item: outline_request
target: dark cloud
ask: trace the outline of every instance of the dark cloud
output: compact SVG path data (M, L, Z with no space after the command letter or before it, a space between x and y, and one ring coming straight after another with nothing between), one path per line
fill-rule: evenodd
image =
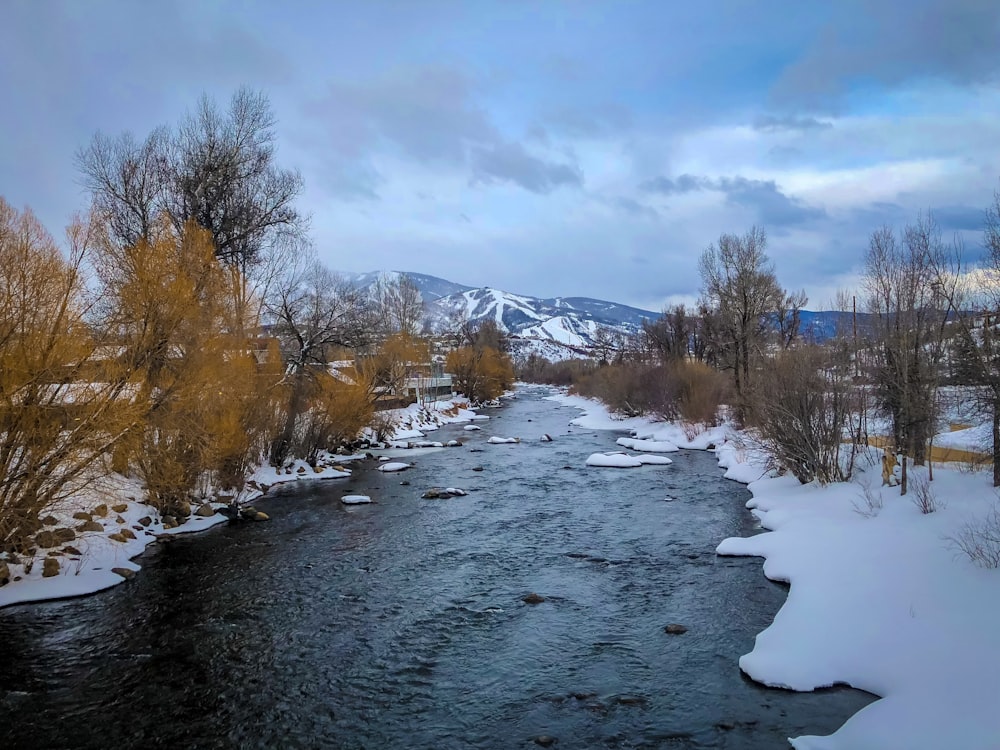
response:
M310 113L323 117L322 126L330 146L347 155L359 154L373 147L389 145L411 158L424 162L465 162L468 143L493 143L500 137L483 110L477 107L473 99L473 84L466 75L454 68L431 66L420 68L402 68L366 81L335 81L330 84L325 99L309 108Z
M384 151L433 166L445 165L470 170L472 182L485 184L507 182L539 194L548 193L561 185L582 185L582 175L575 166L546 160L530 153L521 143L505 139L477 103L475 85L469 77L457 69L444 66L397 69L376 79L357 82L333 81L324 100L309 107L311 115L320 117L324 140L339 156L341 166L334 165L335 171L350 170L354 161L366 158L373 152Z
M832 123L811 117L765 115L756 119L753 125L754 129L762 132L805 131L822 130L832 128Z
M477 147L473 149L472 157L473 181L482 183L509 182L535 193L548 193L561 185L578 186L582 184L582 175L576 167L543 160L532 155L519 143L498 143L488 147Z
M961 205L954 205L932 208L930 212L941 229L948 231L982 231L985 225L986 212L983 207L977 207Z
M939 206L921 209L920 206L924 199L918 195L903 193L898 197L907 201L908 207L894 202L875 202L863 207L854 209L851 213L853 220L859 225L865 227L870 231L882 226L900 228L917 220L921 212L930 214L940 229L946 232L982 231L985 223L985 207L957 204Z
M800 224L824 218L827 214L823 209L810 206L800 200L784 194L773 180L763 180L749 179L741 176L714 178L684 174L674 178L658 177L643 183L640 187L647 191L670 195L682 194L699 191L714 191L723 193L729 203L755 210L766 225L785 226Z
M962 85L973 85L996 81L1000 72L1000 56L997 52L997 41L1000 36L1000 4L994 0L853 0L840 3L816 39L812 40L803 56L783 72L772 92L778 101L827 108L854 82L894 86L911 80L932 78Z
M741 177L728 179L724 178L720 181L720 191L725 192L728 202L756 210L765 224L779 226L785 226L809 222L824 218L826 214L824 209L810 206L798 199L790 197L780 191L774 181L751 180Z
M659 176L644 182L639 186L644 190L669 195L682 194L697 191L715 189L716 182L709 178L687 174L683 174L675 178L670 178Z

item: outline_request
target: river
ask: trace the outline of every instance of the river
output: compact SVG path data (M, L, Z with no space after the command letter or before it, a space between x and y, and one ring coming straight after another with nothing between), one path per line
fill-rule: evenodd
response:
M149 548L136 579L91 597L0 609L0 748L529 748L555 737L557 748L782 748L790 735L831 733L873 697L845 687L803 695L760 687L740 674L738 660L782 604L787 589L764 579L759 559L716 557L713 549L726 536L755 533L745 487L723 479L712 454L688 450L673 454L674 465L625 470L585 468L589 453L613 449L616 434L566 426L580 412L543 399L543 390L526 389L474 433L452 425L434 433L434 440L461 439L465 446L416 455L407 473L385 474L358 465L353 478L277 487L256 506L272 515L269 523L221 526ZM419 499L432 486L462 486L470 495L446 500ZM344 493L370 493L376 504L347 507L338 500ZM493 435L522 437L520 445L486 445ZM663 632L668 622L687 626L683 636ZM540 605L521 602L532 591L546 598Z

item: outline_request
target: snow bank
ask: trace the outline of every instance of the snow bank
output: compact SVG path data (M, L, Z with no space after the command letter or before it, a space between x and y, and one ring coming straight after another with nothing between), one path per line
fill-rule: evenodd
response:
M863 750L892 747L913 750L947 748L996 748L1000 742L1000 630L1000 570L979 570L948 541L969 521L985 517L996 501L988 476L937 467L932 489L943 508L923 516L908 497L900 497L896 488L869 490L882 499L882 511L870 518L857 512L864 489L857 483L803 486L791 477L763 479L748 486L755 497L747 504L770 532L747 538L727 538L716 550L721 555L764 556L766 577L791 583L788 598L771 625L757 636L753 651L740 659L740 668L755 680L767 685L807 691L843 682L884 697L850 718L837 732L827 737L804 736L791 741L800 750ZM880 483L879 467L871 467L862 481ZM919 482L921 471L914 468L911 481Z
M474 413L467 399L457 398L441 400L425 405L413 404L405 408L388 411L388 416L396 426L395 431L388 438L390 442L411 440L425 437L424 433L438 429L441 425L460 423L475 420L487 419L490 417Z
M618 439L616 443L621 446L637 451L644 452L674 452L679 451L678 446L671 442L663 440L628 438L623 437Z
M596 467L619 468L633 468L641 466L642 462L636 457L623 453L595 453L590 455L586 461L586 466Z
M628 441L635 440L653 443L657 442L671 444L674 449L664 448L662 452L684 449L706 450L718 445L734 434L733 430L727 426L710 427L701 425L686 426L665 422L658 422L648 417L636 417L624 418L610 412L604 404L596 400L576 395L558 393L545 398L584 411L583 415L570 420L569 425L600 430L624 430L632 432L633 438L621 438ZM619 442L624 447L632 447ZM643 448L631 448L638 451Z
M642 465L669 465L673 463L672 459L665 456L657 455L646 455L634 456L639 460Z

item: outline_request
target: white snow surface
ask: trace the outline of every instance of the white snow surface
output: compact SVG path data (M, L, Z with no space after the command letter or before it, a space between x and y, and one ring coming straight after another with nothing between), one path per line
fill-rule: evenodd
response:
M482 428L476 425L467 425L462 428L466 431L478 431L482 429Z
M613 468L634 468L646 465L668 465L674 462L668 457L656 455L639 455L635 456L620 452L592 453L586 461L586 466Z
M371 497L366 495L359 495L346 495L341 498L341 502L348 505L365 504L370 504L372 501Z
M411 464L403 462L390 462L380 464L377 468L378 471L389 473L402 471L406 469L411 468Z
M615 453L595 453L590 455L586 461L586 465L592 467L617 468L634 468L642 466L642 463L638 457L632 456L625 453Z
M679 451L678 446L671 442L663 440L659 440L628 438L618 438L616 443L621 446L640 452L674 452Z
M806 691L843 682L883 697L851 717L837 732L827 737L805 736L791 741L800 750L903 748L913 750L997 748L1000 743L1000 632L1000 570L978 569L949 540L968 522L984 518L997 500L987 475L937 466L931 487L944 507L924 516L897 488L880 488L884 506L878 515L866 518L855 511L863 488L856 483L802 486L792 477L768 478L748 485L754 496L748 505L769 532L748 538L730 538L719 544L718 554L762 556L766 577L791 583L788 597L772 624L757 636L753 651L740 659L740 667L754 679L768 685ZM876 486L880 480L878 467L871 467L866 478ZM923 470L911 469L911 482Z
M514 437L506 437L491 436L486 442L490 444L512 444L519 443L521 439Z
M911 500L925 470L911 467L911 493L902 498L897 487L881 487L880 465L864 462L858 480L823 487L768 472L766 456L746 436L727 428L712 428L688 439L681 428L641 419L617 419L601 403L562 394L549 398L585 411L570 423L590 429L632 430L639 439L671 440L681 448L714 448L728 478L747 483L753 497L747 504L767 532L747 538L727 538L716 548L719 555L763 556L766 577L790 583L789 595L770 626L757 636L753 650L740 659L740 668L757 682L803 692L843 683L881 695L830 736L805 736L789 739L796 750L939 750L943 748L982 750L1000 748L1000 569L977 568L952 541L970 524L980 524L1000 506L989 472L973 472L938 464L930 487L939 504L935 512L923 515ZM983 451L983 425L934 437L936 445ZM865 486L883 503L876 515L863 514Z

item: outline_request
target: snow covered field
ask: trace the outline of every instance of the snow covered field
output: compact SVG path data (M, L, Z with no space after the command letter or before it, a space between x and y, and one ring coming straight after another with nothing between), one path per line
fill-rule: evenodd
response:
M161 536L201 531L228 520L221 514L199 516L197 503L192 509L192 516L179 526L167 528L156 509L139 501L144 494L140 482L111 474L87 497L74 499L63 508L50 508L43 515L52 519L43 529L75 529L73 539L37 551L33 559L21 558L17 562L0 560L11 580L0 588L0 607L27 602L86 595L120 584L142 568L133 559ZM296 461L281 469L265 465L258 468L248 479L247 486L239 500L244 506L262 496L270 486L293 481L348 478L352 473L344 464L366 458L364 454L346 456L323 454L315 469L302 461ZM415 405L394 411L392 415L397 428L389 438L390 443L406 445L408 440L424 437L424 432L437 429L440 425L488 418L472 411L464 399L437 401L426 407ZM53 575L43 576L47 556L59 560L59 570ZM413 455L423 449L397 448L377 452L384 455ZM87 530L80 530L84 523L93 524ZM74 513L87 515L89 519L74 517ZM225 503L211 503L212 507L221 508ZM96 507L104 513L91 513Z
M801 485L791 476L775 477L766 468L766 456L740 445L740 435L718 427L689 440L679 427L637 419L616 420L601 404L581 397L560 395L551 398L585 411L570 423L593 429L633 430L638 437L672 442L682 448L706 448L712 443L728 478L747 483L754 498L747 504L767 532L748 538L726 538L717 548L718 555L763 556L766 577L791 584L788 597L771 625L757 636L754 649L740 659L740 667L757 682L803 692L844 683L882 696L849 719L833 736L802 736L789 741L800 750L899 750L983 749L1000 747L1000 569L977 568L953 541L970 525L977 528L998 507L989 472L971 472L963 468L935 466L933 482L927 482L925 469L911 469L911 490L902 498L897 488L881 487L881 467L866 461L856 481L831 486ZM983 431L976 427L936 438L956 448L975 449ZM916 505L921 486L929 489L935 510L924 515Z

